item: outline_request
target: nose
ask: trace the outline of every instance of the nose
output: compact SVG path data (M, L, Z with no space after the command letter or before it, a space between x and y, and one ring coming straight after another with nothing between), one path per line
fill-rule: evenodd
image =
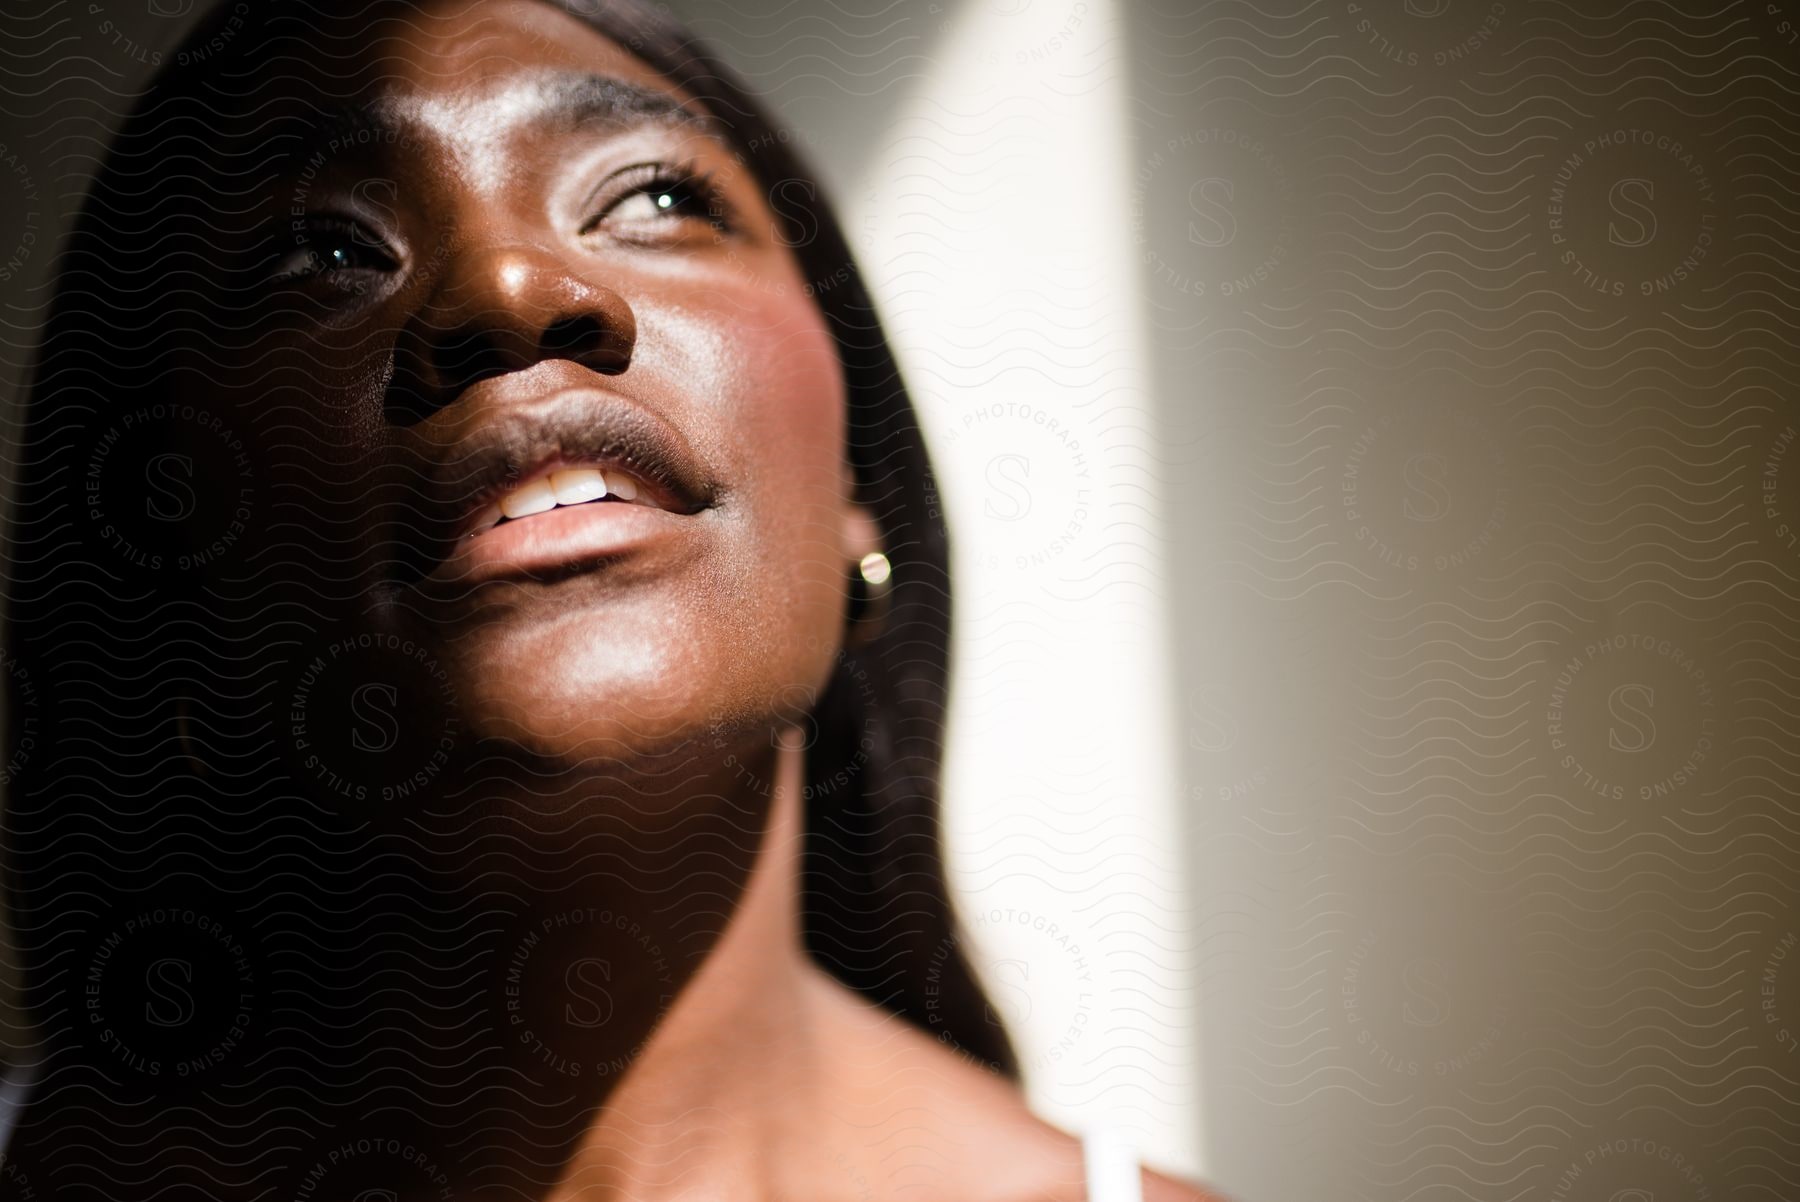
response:
M386 401L388 420L409 426L452 403L465 389L485 378L525 369L547 359L567 359L603 374L621 374L629 366L636 338L635 315L617 291L574 275L547 250L517 245L468 248L447 261L426 303L410 318L400 335Z

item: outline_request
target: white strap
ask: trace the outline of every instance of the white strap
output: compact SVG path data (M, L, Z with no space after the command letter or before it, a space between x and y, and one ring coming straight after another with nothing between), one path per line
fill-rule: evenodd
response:
M1140 1167L1134 1150L1117 1130L1103 1127L1088 1132L1083 1141L1088 1202L1142 1202Z

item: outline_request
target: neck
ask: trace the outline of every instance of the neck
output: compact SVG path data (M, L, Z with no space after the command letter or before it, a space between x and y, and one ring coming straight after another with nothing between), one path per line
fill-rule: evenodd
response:
M794 1116L815 1109L804 1103L819 1090L821 1069L814 1017L822 993L821 975L803 951L799 897L802 755L792 731L775 753L770 817L748 881L719 939L590 1126L553 1199L599 1196L652 1199L679 1193L683 1198L775 1196L774 1168Z
M431 952L446 984L436 990L412 981L407 1001L420 1023L383 1038L417 1098L402 1134L442 1150L441 1160L466 1166L452 1182L452 1195L566 1198L569 1182L604 1183L610 1196L641 1197L647 1181L692 1180L694 1163L727 1166L741 1185L744 1151L764 1135L740 1130L739 1117L760 1121L764 1089L803 1090L816 1073L809 1014L825 980L804 953L799 892L803 774L798 743L773 745L765 729L736 731L729 742L674 749L660 759L632 764L631 775L535 772L499 754L472 761L439 813L423 814L433 889L420 905L432 925ZM472 990L466 968L476 938L494 971ZM387 924L398 957L418 944L405 922ZM472 1057L465 1032L472 1024L493 1036Z

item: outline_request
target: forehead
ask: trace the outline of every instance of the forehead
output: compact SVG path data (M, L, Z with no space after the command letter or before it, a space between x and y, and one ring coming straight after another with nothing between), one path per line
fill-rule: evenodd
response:
M538 0L414 0L403 13L375 25L347 86L313 95L307 105L323 116L317 135L368 127L422 134L437 142L466 144L503 139L525 127L658 124L694 127L695 132L716 132L701 107L680 87L614 41L569 14Z
M625 48L573 16L542 0L414 0L377 27L365 60L377 69L369 81L384 90L437 94L493 83L524 72L552 70L603 75L680 96L679 88Z

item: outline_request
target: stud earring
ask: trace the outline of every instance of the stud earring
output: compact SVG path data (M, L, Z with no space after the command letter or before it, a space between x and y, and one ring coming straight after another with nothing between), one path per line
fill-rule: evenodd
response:
M893 567L886 555L878 550L864 555L851 574L848 641L853 645L862 645L872 640L883 628L890 605L893 586Z

